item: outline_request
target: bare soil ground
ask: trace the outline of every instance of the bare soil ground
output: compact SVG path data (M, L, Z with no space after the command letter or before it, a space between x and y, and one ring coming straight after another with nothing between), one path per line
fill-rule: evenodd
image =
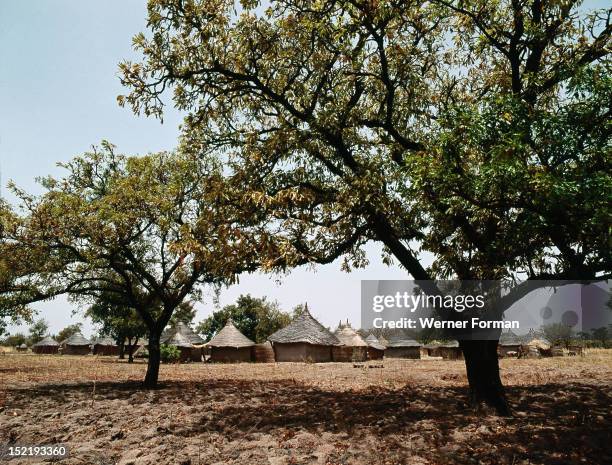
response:
M139 387L146 368L143 363L128 364L108 357L42 356L27 354L0 354L0 443L68 444L71 455L60 462L67 464L256 464L548 464L612 464L612 410L612 351L598 350L581 357L523 360L505 359L501 361L503 379L516 416L502 419L486 412L473 412L466 408L467 383L463 361L385 360L383 368L354 368L352 364L251 364L217 365L193 364L162 366L160 389L146 392ZM39 459L11 459L10 464L43 462Z

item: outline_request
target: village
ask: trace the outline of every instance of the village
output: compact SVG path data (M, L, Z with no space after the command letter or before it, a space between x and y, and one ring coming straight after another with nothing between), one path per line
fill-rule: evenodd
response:
M281 362L350 362L359 363L387 358L461 360L463 356L459 343L455 340L419 342L401 330L388 331L385 337L354 329L348 321L339 324L335 331L330 331L312 316L306 304L303 312L294 318L290 324L270 335L265 342L258 344L241 333L230 317L222 329L207 342L185 323L180 322L164 331L160 340L163 345L176 348L179 353L176 362L202 362L225 363L254 362L260 363ZM119 355L120 345L110 337L106 336L90 340L77 332L68 338L59 342L48 336L31 346L31 351L36 354L93 355ZM498 348L498 357L541 357L581 354L582 349L575 344L571 347L554 346L551 342L532 331L521 339L510 331L502 333ZM134 343L134 357L147 357L147 339L142 339ZM29 351L27 345L23 344L15 348L21 352Z

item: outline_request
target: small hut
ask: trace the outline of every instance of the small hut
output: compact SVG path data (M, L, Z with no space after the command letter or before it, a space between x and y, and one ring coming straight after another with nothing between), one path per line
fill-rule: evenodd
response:
M179 331L175 331L171 336L166 338L163 344L169 346L174 346L180 351L180 355L179 359L181 362L192 361L199 361L197 360L193 360L193 351L194 347L188 339Z
M111 356L119 355L119 348L115 341L111 338L107 336L103 336L94 340L92 346L92 352L94 355Z
M378 360L383 359L385 350L385 345L381 344L374 334L370 334L365 340L368 346L367 351L368 359L373 360Z
M91 342L85 338L80 332L77 332L70 336L70 337L63 341L61 345L62 349L62 354L67 355L88 355L90 352L90 348Z
M385 352L385 357L390 358L395 358L420 359L420 350L421 344L416 341L405 334L400 332L392 335L388 338L388 343Z
M552 357L552 345L547 339L543 338L534 337L527 342L527 346L530 354L533 353L541 357Z
M25 343L21 343L23 344L16 346L16 350L19 352L27 352L28 348L28 347Z
M203 348L205 343L205 340L191 329L188 325L182 322L178 322L174 327L169 328L163 332L160 341L163 344L169 344L167 341L171 340L175 334L180 334L184 339L188 341L191 345L187 359L194 361L202 361ZM183 352L187 353L187 347L183 347Z
M315 319L311 315L306 304L304 311L298 316L287 326L279 330L270 336L268 340L272 343L276 362L329 362L333 360L332 351L332 347L340 345L340 342L337 337Z
M210 360L213 362L222 362L226 363L239 362L250 362L253 358L253 347L255 343L244 335L236 328L231 319L228 319L226 324L206 345L211 349Z
M268 340L266 342L253 346L253 358L255 362L260 363L275 363L274 351L272 345Z
M32 349L34 353L41 354L57 354L60 346L59 343L49 336L47 336L40 341L33 345Z
M439 343L438 350L439 356L446 360L459 360L463 359L463 352L459 345L457 340L450 341Z
M333 362L362 362L367 360L367 353L368 345L365 341L351 326L348 322L344 325L340 324L334 334L342 345L332 347Z
M522 351L522 346L521 342L518 337L512 331L508 331L501 334L498 345L498 355L500 358L507 357L516 357L521 355Z

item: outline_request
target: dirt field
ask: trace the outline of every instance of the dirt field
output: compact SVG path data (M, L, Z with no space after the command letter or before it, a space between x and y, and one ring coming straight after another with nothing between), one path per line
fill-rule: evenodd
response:
M386 360L383 368L353 368L352 364L252 364L218 365L190 364L161 367L161 389L143 392L138 385L144 376L145 364L117 362L114 358L0 354L0 442L69 445L71 455L64 464L255 464L564 464L612 464L612 448L610 444L612 392L612 351L599 351L578 357L531 360L501 360L502 373L516 417L507 419L465 410L466 382L463 362L410 360ZM13 459L8 463L43 463L39 460Z

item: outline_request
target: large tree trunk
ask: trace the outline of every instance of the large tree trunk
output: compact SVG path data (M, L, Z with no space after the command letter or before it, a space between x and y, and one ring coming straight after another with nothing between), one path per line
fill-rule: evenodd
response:
M494 408L499 415L504 416L510 416L510 410L506 400L504 389L500 377L497 350L498 340L490 341L461 341L460 344L464 355L467 373L470 389L470 400L473 406L480 407L483 403Z
M120 344L119 349L119 359L124 359L125 357L125 344L124 342Z
M147 372L145 377L144 386L147 388L155 388L157 385L159 373L159 369L161 360L160 341L160 334L155 334L152 330L149 335L148 348L148 354L149 352Z

